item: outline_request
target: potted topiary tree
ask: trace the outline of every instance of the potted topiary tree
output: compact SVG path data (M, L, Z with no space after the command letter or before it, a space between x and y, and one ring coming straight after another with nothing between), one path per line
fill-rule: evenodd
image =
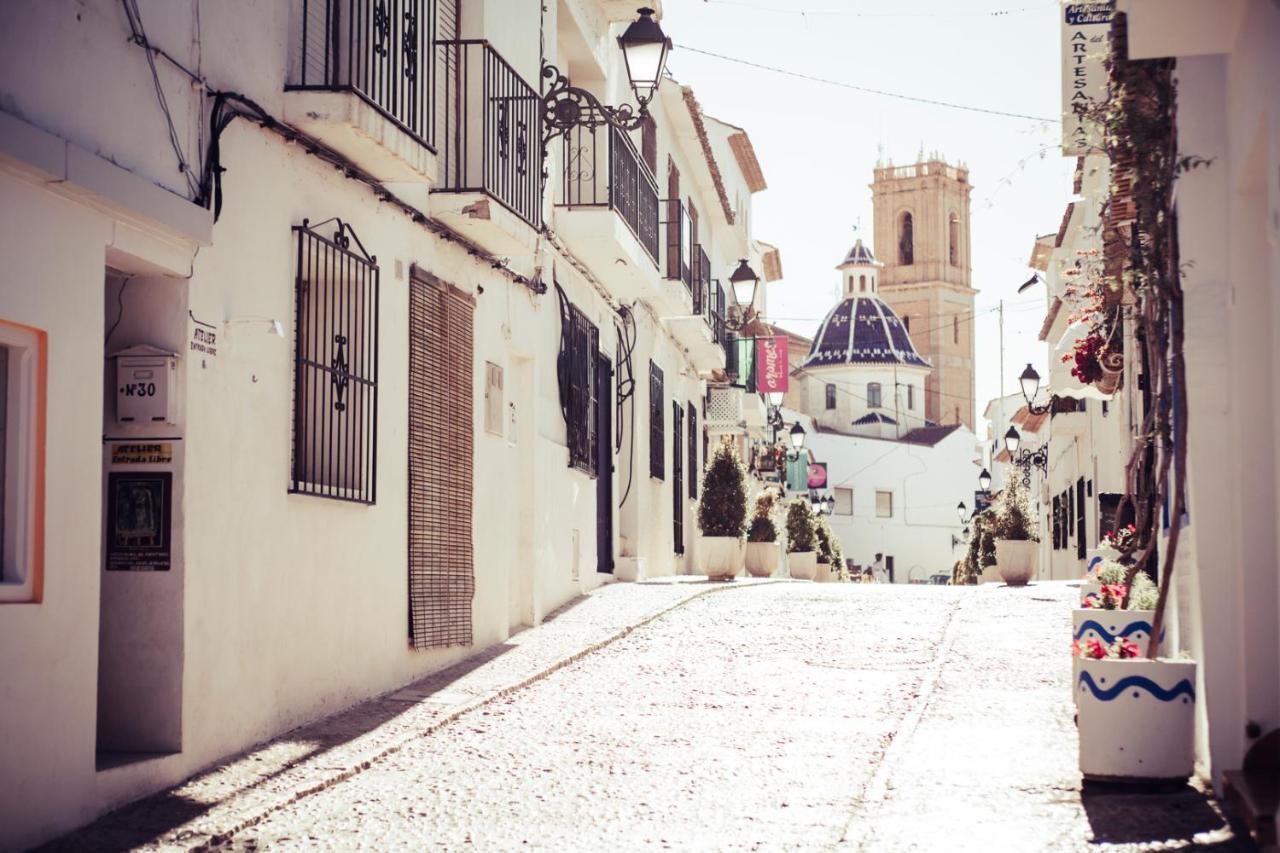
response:
M752 518L747 533L747 542L745 552L746 569L752 577L769 577L777 567L780 555L777 526L773 517L779 498L778 492L772 488L767 488L757 496L754 505Z
M1029 511L1025 487L1016 476L1011 476L1002 494L1000 507L995 519L993 534L997 564L1002 579L1008 586L1022 586L1027 584L1038 568L1039 556L1037 526Z
M798 497L789 501L786 520L787 540L787 563L791 578L812 580L816 577L817 561L813 513L809 501L803 497Z
M701 544L704 553L708 578L712 580L729 580L737 574L742 564L741 543L746 521L746 475L735 448L730 442L722 442L716 448L704 472L702 493L698 510L698 523L703 536Z
M831 568L833 581L844 582L848 580L848 574L843 553L843 548L841 540L833 531L829 529L829 534L831 553Z
M815 582L830 582L832 578L832 563L833 559L832 544L833 535L824 515L817 514L814 520L816 563Z

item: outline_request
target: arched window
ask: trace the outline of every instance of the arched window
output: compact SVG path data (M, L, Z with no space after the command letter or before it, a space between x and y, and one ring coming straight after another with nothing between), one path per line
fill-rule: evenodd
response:
M955 213L951 213L949 220L949 261L952 266L959 266L959 226L958 217Z
M872 382L867 384L867 403L869 408L881 408L881 384L876 382Z
M867 278L864 274L859 277L860 291L864 293L867 289Z
M825 406L829 411L837 408L836 394L837 390L835 384L826 384L825 389Z
M900 218L898 234L899 263L903 265L912 265L914 255L913 232L913 218L911 212L904 212Z

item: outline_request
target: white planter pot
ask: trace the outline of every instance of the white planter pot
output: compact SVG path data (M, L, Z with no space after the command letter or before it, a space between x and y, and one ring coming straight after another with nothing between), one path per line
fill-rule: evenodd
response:
M1025 586L1038 569L1039 543L1031 540L1026 541L995 539L997 565L1001 579L1009 586Z
M736 576L742 567L742 542L735 537L702 537L701 546L705 557L706 573L709 580L727 580Z
M1073 611L1073 638L1082 648L1089 639L1096 639L1109 646L1119 637L1123 636L1138 645L1142 655L1146 655L1148 641L1151 635L1154 610L1109 610L1097 608L1081 608ZM1078 701L1079 695L1074 686L1078 680L1082 663L1087 659L1078 655L1073 662L1073 695ZM1157 653L1166 651L1162 646Z
M817 560L816 567L815 581L825 583L831 582L833 578L831 563L828 561Z
M787 554L787 562L790 576L795 579L812 580L816 578L817 566L816 551L809 551L805 552L791 552Z
M780 544L776 542L747 542L745 546L745 560L747 572L754 577L770 577L778 566L780 551Z
M1086 576L1092 576L1102 562L1107 561L1118 561L1120 557L1120 553L1115 549L1107 547L1099 547L1101 548L1088 549L1086 553Z
M984 568L978 578L979 584L990 583L995 583L1001 581L1000 573L998 565L992 565Z
M1082 608L1099 604L1100 602L1101 583L1087 581L1080 584L1081 595L1080 604Z
M1147 780L1186 780L1194 770L1194 740L1196 665L1194 661L1167 661L1142 659L1084 660L1074 681L1077 699L1081 773L1087 780L1110 781Z

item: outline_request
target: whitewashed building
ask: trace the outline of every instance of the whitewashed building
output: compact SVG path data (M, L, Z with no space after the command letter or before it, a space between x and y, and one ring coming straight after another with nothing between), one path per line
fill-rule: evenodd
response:
M1170 649L1187 652L1198 661L1196 751L1199 770L1221 794L1226 771L1241 768L1247 750L1280 727L1280 542L1275 520L1280 509L1280 472L1274 438L1280 431L1280 354L1273 334L1280 325L1280 117L1271 106L1280 72L1280 9L1264 0L1177 0L1116 0L1115 11L1125 13L1126 55L1131 60L1173 58L1177 103L1176 133L1178 153L1209 162L1177 177L1177 243L1184 297L1187 425L1186 502L1166 628ZM1076 201L1067 208L1058 234L1038 240L1032 264L1045 272L1049 308L1041 336L1050 349L1049 394L1079 398L1079 403L1050 417L1050 468L1044 498L1072 495L1084 510L1055 537L1051 555L1054 577L1083 573L1083 552L1116 523L1113 506L1125 489L1125 468L1141 431L1144 384L1134 358L1126 358L1121 387L1111 396L1087 395L1060 359L1078 336L1066 319L1073 307L1063 274L1105 251L1099 217L1108 193L1117 193L1115 169L1104 154L1090 153L1077 159ZM1169 515L1161 509L1160 571L1164 569ZM1126 353L1137 352L1129 327L1122 342Z
M0 7L0 383L4 530L0 585L0 644L7 650L0 687L0 848L28 847L292 727L411 681L502 640L615 573L630 577L688 571L708 381L727 384L724 280L740 257L761 270L780 266L750 235L750 196L765 185L745 131L705 117L690 89L666 79L635 132L577 128L558 136L544 122L545 61L609 104L635 103L616 38L636 17L634 6L602 1L409 0L390 16L377 0L296 0L292 3L24 0Z

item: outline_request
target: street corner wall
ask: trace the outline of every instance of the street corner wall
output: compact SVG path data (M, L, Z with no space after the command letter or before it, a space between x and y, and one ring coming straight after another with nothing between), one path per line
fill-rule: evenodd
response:
M100 493L104 291L104 248L110 236L110 222L102 216L0 171L0 256L6 260L0 286L0 321L32 327L47 335L46 398L43 599L38 603L0 604L0 648L4 649L0 690L0 770L0 847L20 848L45 837L54 829L90 817L96 685L101 515Z

